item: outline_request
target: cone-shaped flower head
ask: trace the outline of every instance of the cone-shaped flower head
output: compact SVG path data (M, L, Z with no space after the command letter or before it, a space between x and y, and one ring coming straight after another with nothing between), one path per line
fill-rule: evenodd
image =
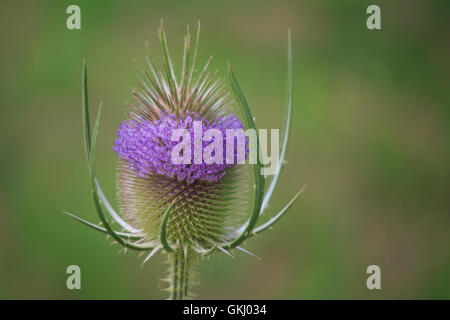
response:
M181 76L177 78L173 69L167 47L164 30L161 28L160 34L164 56L164 75L158 72L150 57L147 57L148 71L141 70L143 76L139 82L140 90L135 91L135 104L130 106L129 119L123 122L117 130L118 137L113 148L120 160L117 184L121 211L132 225L143 230L147 239L157 239L162 218L169 205L173 204L167 223L167 238L174 247L181 246L204 250L229 239L237 221L246 208L245 193L247 184L245 171L236 164L238 160L238 137L232 136L233 153L227 152L227 130L240 130L244 128L238 117L230 111L230 103L225 85L221 79L215 80L215 74L208 73L209 60L201 72L196 75L195 68L196 49L192 65L189 57L191 52L189 30L186 36ZM190 144L177 155L188 161L178 162L172 156L180 142L181 137L173 138L174 132L182 128L188 136L186 141ZM215 155L217 142L221 147L223 161L205 161L203 155L209 152L213 159ZM206 133L212 129L217 133L209 140L205 140ZM245 155L248 151L247 141L245 136ZM201 161L195 161L200 153L202 157ZM201 138L200 143L194 140Z

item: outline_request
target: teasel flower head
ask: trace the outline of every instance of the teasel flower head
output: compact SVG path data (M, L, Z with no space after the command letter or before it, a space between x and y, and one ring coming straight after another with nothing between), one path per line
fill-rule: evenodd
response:
M198 259L219 251L231 256L234 249L254 255L240 246L245 240L266 230L282 217L302 192L303 187L280 212L264 223L257 226L258 219L267 206L277 184L285 156L291 123L292 101L292 62L290 32L288 38L288 89L284 129L282 137L278 168L265 188L265 178L261 171L262 167L258 134L255 135L256 162L253 166L255 186L254 202L247 218L251 195L247 187L249 176L244 163L251 149L248 137L244 136L244 153L240 155L237 148L228 153L226 149L235 144L234 137L228 137L227 131L232 130L256 129L251 111L234 75L229 67L229 85L222 79L216 79L217 72L209 72L211 57L197 73L196 64L201 23L198 24L195 46L191 46L191 36L189 28L185 37L181 72L178 77L173 67L167 44L166 34L162 22L159 32L163 55L163 72L158 70L150 55L146 56L147 67L143 68L138 65L141 75L138 89L132 91L136 101L129 106L128 117L120 124L113 148L118 158L117 186L120 214L113 209L102 190L96 175L94 146L98 135L101 111L100 105L92 135L89 118L86 64L83 65L82 101L84 120L85 142L94 201L102 225L97 225L66 212L70 216L94 229L108 234L125 249L147 252L143 264L159 251L168 255L169 270L167 279L171 299L188 299L193 297L190 288L196 282L193 267ZM177 151L186 161L180 163L174 160L173 154L180 142L172 136L175 130L183 130L190 144ZM223 148L224 163L198 159L199 154L209 153L214 158L217 151L210 148L213 144ZM241 110L243 122L232 111L233 102L238 104ZM115 231L104 212L123 230ZM204 137L210 129L217 134L208 140ZM204 139L195 143L197 133Z

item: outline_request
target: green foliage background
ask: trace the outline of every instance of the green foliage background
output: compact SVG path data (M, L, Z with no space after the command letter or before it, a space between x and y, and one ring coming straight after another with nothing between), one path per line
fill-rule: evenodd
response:
M112 299L158 299L167 297L159 289L164 259L160 255L141 268L135 253L118 254L119 247L106 241L104 236L87 229L61 213L64 209L96 222L83 146L81 107L81 81L82 59L87 58L91 109L104 101L103 120L97 148L98 174L109 197L115 203L115 155L111 149L118 124L124 119L125 102L132 100L130 87L135 87L138 72L131 58L144 62L145 40L149 41L155 57L159 57L157 29L163 17L174 61L179 63L186 26L201 20L200 62L205 62L209 54L214 56L213 65L225 75L227 61L231 62L260 128L279 128L282 121L285 93L287 27L292 27L294 58L294 98L293 129L281 184L265 217L279 210L304 183L309 185L306 192L274 229L247 242L247 248L263 258L261 262L238 252L235 259L219 254L200 264L201 285L194 290L203 298L215 299L412 298L450 298L450 94L450 1L241 1L192 1L2 1L0 5L0 91L1 97L0 130L0 298ZM79 4L82 11L82 31L66 30L66 9L69 4ZM380 4L382 14L382 31L369 31L365 25L368 4ZM382 290L376 292L366 289L366 267L372 264L380 265L382 272ZM66 290L66 267L72 264L80 265L82 272L82 291Z

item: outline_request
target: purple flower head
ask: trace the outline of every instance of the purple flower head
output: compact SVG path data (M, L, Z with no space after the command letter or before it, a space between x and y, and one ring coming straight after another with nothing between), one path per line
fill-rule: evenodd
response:
M162 175L191 183L197 180L208 181L219 181L226 174L226 169L231 167L245 159L248 153L248 138L243 132L244 128L238 117L232 113L218 118L212 122L193 112L187 112L185 117L165 112L160 114L159 119L152 121L148 119L130 120L122 122L117 131L118 137L115 141L113 149L119 158L127 161L138 177L144 177L150 174ZM185 133L190 135L189 144L186 148L190 148L190 159L181 163L173 161L172 151L174 147L181 143L180 140L171 138L175 129L185 129ZM215 141L217 133L222 137L221 151L223 155L216 158L216 148L207 147ZM216 129L214 135L207 141L204 134L210 129ZM243 139L244 153L240 153L238 139ZM208 151L210 156L218 161L206 161L204 154L208 157ZM229 129L236 134L231 137ZM202 157L202 161L198 161L199 153ZM233 148L227 153L229 147ZM229 141L227 146L227 137Z

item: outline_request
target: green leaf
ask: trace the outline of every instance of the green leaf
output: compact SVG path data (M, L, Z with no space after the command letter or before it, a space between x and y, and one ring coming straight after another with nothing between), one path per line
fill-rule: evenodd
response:
M266 209L277 185L283 165L287 148L292 119L292 102L293 80L292 53L291 36L291 32L289 28L288 33L288 41L287 64L287 97L285 109L285 114L284 127L282 139L282 144L280 148L280 154L278 167L275 173L270 182L265 195L263 201L261 209L261 213Z

